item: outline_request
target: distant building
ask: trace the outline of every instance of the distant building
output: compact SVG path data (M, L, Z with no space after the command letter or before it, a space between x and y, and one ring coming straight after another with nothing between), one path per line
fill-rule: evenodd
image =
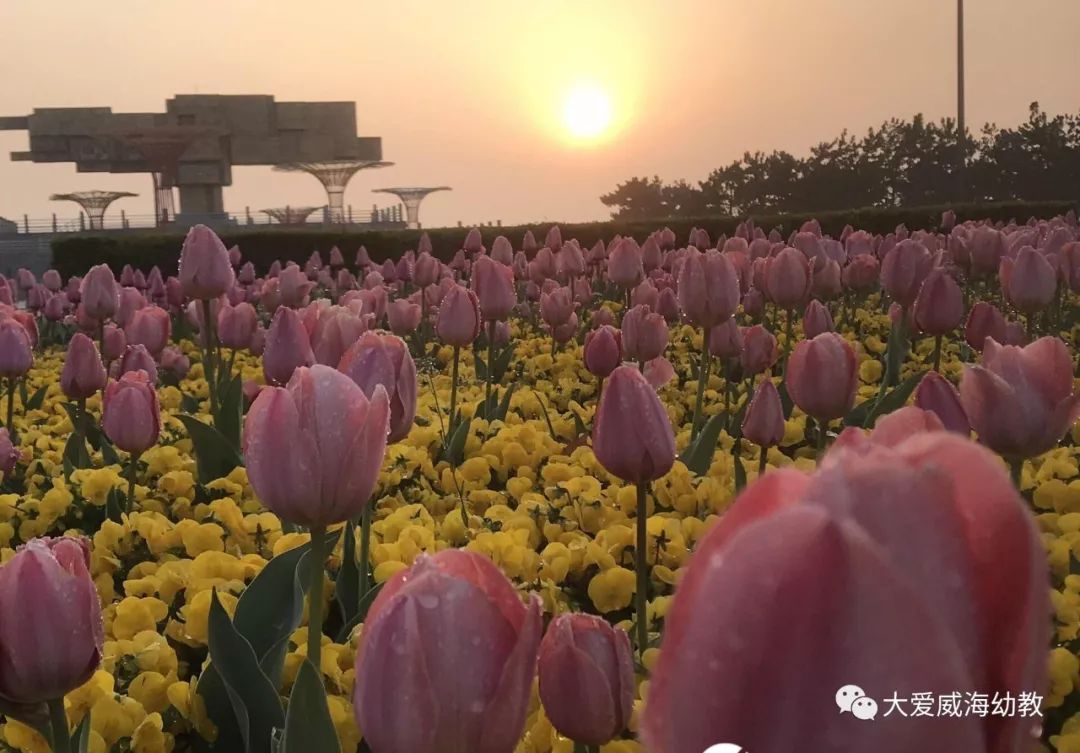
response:
M0 217L0 236L7 235L13 235L18 233L18 224L3 217Z
M115 113L109 107L41 108L26 116L0 117L0 130L28 130L30 150L11 153L13 161L73 162L79 172L149 173L154 176L155 214L163 224L177 218L172 205L172 187L179 189L180 219L223 215L222 187L232 185L232 165L276 165L286 163L349 160L380 161L383 155L380 137L357 137L356 108L354 102L278 102L270 95L178 95L166 102L164 113Z

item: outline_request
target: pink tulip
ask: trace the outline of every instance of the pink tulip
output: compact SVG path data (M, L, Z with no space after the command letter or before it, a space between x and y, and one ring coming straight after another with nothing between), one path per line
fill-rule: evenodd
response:
M930 431L944 431L944 426L937 414L910 404L878 418L870 435L870 439L875 443L890 447L894 446L911 436ZM847 443L837 440L842 444Z
M764 290L775 304L783 309L792 310L801 307L808 297L812 284L812 275L810 263L803 253L791 247L785 247L776 256L768 258L764 264Z
M898 303L905 309L914 303L923 282L933 267L933 260L925 245L913 240L905 240L898 244L885 255L881 267L880 276L883 289Z
M431 556L421 554L410 568L392 576L372 603L356 655L356 680L353 701L357 722L373 749L383 753L433 752L512 753L521 737L529 704L541 631L541 603L533 594L525 605L510 582L488 558L472 552L452 548ZM450 634L461 636L462 640L446 641Z
M156 384L157 380L157 365L153 357L144 346L140 345L128 345L118 362L118 374L122 375L129 372L140 371L146 374L151 385Z
M83 278L80 288L80 298L82 306L88 316L100 322L104 322L115 314L119 306L119 289L111 270L107 265L101 264L92 267Z
M406 299L397 299L389 303L387 310L388 323L391 330L395 335L405 336L415 331L420 324L422 312L421 306Z
M871 291L877 286L879 279L879 261L870 253L858 253L850 257L850 261L844 268L841 274L843 285L847 288L857 293L867 293Z
M626 311L622 321L622 344L627 357L642 362L647 362L662 355L668 343L668 327L663 317L646 306L638 306Z
M1030 342L1024 325L1017 321L1013 320L1008 320L1005 322L1004 339L1001 344L1019 346L1025 346Z
M374 399L375 389L381 385L389 397L390 413L388 438L390 442L400 441L408 435L415 419L417 399L417 376L414 362L406 344L396 336L368 331L360 337L342 357L337 368L354 381L369 399Z
M830 451L814 476L780 468L752 484L697 544L666 617L663 650L652 675L642 728L643 743L651 753L700 753L719 740L736 741L750 751L983 751L998 753L1026 750L1031 744L1031 719L973 715L950 719L882 713L870 724L837 710L837 688L856 683L870 698L910 698L915 693L1044 693L1050 624L1045 553L1030 513L993 454L954 434L939 431L918 434L891 448L866 440ZM792 677L790 667L808 669Z
M467 232L462 248L466 253L474 255L484 252L484 247L481 234L479 228L473 227Z
M301 269L294 264L290 263L282 271L278 278L278 291L280 295L280 305L291 308L300 308L306 305L309 295L314 286Z
M560 287L549 293L542 293L540 300L540 311L542 319L552 328L566 323L574 312L574 304L570 289L565 287Z
M244 420L244 456L250 482L263 505L288 522L313 528L325 527L360 515L372 494L385 453L390 405L385 390L377 387L370 401L350 378L326 365L298 368L286 388L268 387L261 391Z
M635 691L635 682L632 650L626 632L611 625L601 617L586 614L564 613L552 620L540 645L538 662L539 694L548 718L559 733L579 743L598 746L622 734L631 716Z
M517 301L512 269L486 256L480 256L473 266L471 284L477 296L484 321L497 321L507 319Z
M107 376L95 343L86 335L80 332L74 334L69 343L60 378L61 389L67 397L73 400L87 399L106 386Z
M263 356L264 375L269 384L285 384L290 381L295 370L300 367L314 365L315 359L308 333L298 313L290 308L282 307L275 313L265 337L265 350Z
M561 278L566 279L577 277L585 272L585 260L583 251L574 239L562 245L556 256L556 269Z
M583 351L583 359L586 369L595 376L601 379L607 378L621 363L622 357L621 332L611 325L603 325L586 334Z
M973 231L968 244L971 260L972 274L976 276L988 276L998 272L1000 261L1005 253L1005 242L1001 232L990 226L980 226Z
M835 331L832 317L828 309L818 299L812 299L806 308L803 317L804 334L807 339L811 339L822 333Z
M162 351L160 359L162 369L174 374L178 380L185 378L190 368L190 360L177 348L172 346L168 346Z
M33 363L32 343L23 325L15 319L10 317L3 317L0 321L0 376L12 379L24 376L30 369Z
M324 311L318 317L310 337L313 353L317 363L336 367L347 350L355 343L368 328L363 318L353 313L350 309L339 306L331 306Z
M104 395L102 427L109 439L119 448L134 455L141 454L156 444L160 434L160 412L157 394L145 371L137 370L122 374L118 380L109 383Z
M782 403L777 389L771 380L765 378L757 388L747 408L741 427L743 437L764 449L781 443L785 433L785 423Z
M222 306L217 315L217 334L222 346L234 349L244 349L248 347L258 325L258 316L254 307L249 303L244 302L234 306Z
M625 238L621 242L610 246L607 261L607 277L612 282L624 288L633 288L644 276L643 259L641 250L637 243L630 238Z
M740 293L738 276L735 268L728 257L715 249L704 253L692 250L684 260L678 276L678 298L681 310L689 323L707 330L730 318L736 311L740 301Z
M965 340L974 351L981 352L987 337L992 338L1000 343L1006 340L1006 321L1000 311L990 303L984 301L980 301L975 303L969 313L965 327Z
M157 306L149 306L136 310L132 315L125 329L126 343L143 345L151 355L157 358L168 343L171 336L171 319L167 311Z
M843 417L853 406L859 381L857 359L849 343L838 334L827 332L797 344L789 359L786 375L787 388L794 403L805 413L820 421L828 422Z
M940 267L930 272L924 280L914 303L913 312L914 322L923 333L938 336L947 335L957 328L964 318L964 303L962 291L953 278Z
M479 302L476 293L459 285L453 285L445 295L439 307L436 323L436 333L444 343L459 347L469 346L476 338L480 331L482 322Z
M814 267L811 291L813 295L822 300L831 300L839 296L843 288L841 266L835 259L822 259L820 256Z
M256 278L256 273L254 265L250 261L244 263L240 269L237 276L237 281L243 285L250 285L254 283Z
M660 478L668 472L674 463L675 457L674 437L668 416L654 389L634 366L622 365L614 370L608 380L595 416L592 434L593 452L598 462L611 474L631 483L640 484Z
M1015 260L1003 256L999 273L1002 283L1002 287L1011 303L1019 310L1029 315L1045 308L1053 299L1057 289L1057 269L1043 254L1030 247L1020 248Z
M12 441L6 427L0 427L0 472L6 478L14 469L21 457L21 453Z
M914 392L914 404L924 410L932 412L940 419L945 429L958 433L966 437L970 435L970 423L961 403L958 391L948 380L935 371L930 371L922 379Z
M557 253L562 249L563 245L561 230L558 225L553 225L548 231L545 237L544 245L552 250L552 252Z
M571 313L570 317L566 322L550 328L553 339L559 344L564 344L569 342L576 337L579 323L576 313Z
M436 283L440 272L440 262L429 253L422 253L418 255L413 272L413 280L417 287L423 288Z
M0 611L19 618L0 621L0 694L8 701L29 705L58 700L90 679L99 666L103 651L104 633L99 597L89 570L90 556L88 541L81 538L35 538L18 550L13 558L0 568Z
M210 300L226 294L235 282L235 274L226 249L221 240L213 230L204 225L196 225L190 229L183 243L179 265L179 280L187 297L200 300Z
M1063 245L1060 254L1060 260L1059 273L1063 283L1073 292L1080 292L1080 242L1071 242Z
M49 291L55 293L60 291L63 286L63 282L60 273L54 269L50 269L45 271L42 277L42 282Z
M776 337L761 325L754 325L743 329L743 347L740 357L740 361L744 377L752 377L772 367L775 363L779 355Z
M1002 345L987 338L980 365L966 365L959 389L961 403L980 441L1001 455L1013 460L1038 456L1053 448L1070 427L1080 418L1080 392L1073 392L1072 360L1067 345L1057 337L1044 337L1025 347Z
M765 298L761 291L756 288L752 287L743 295L741 305L745 314L753 319L758 319L764 314L765 308Z
M658 290L651 280L645 279L631 290L631 306L647 306L655 311L658 308L660 295Z
M736 358L741 354L744 345L743 338L743 331L738 325L734 316L709 330L708 346L710 355L725 360Z

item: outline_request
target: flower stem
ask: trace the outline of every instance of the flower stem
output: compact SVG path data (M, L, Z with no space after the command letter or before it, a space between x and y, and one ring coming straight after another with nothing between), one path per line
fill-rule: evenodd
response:
M1021 492L1023 462L1024 462L1022 458L1009 458L1008 462L1010 469L1010 474L1013 482L1016 487L1018 492Z
M459 376L460 346L455 345L453 349L451 397L449 409L450 413L448 422L449 430L449 434L452 434L455 426L457 407L457 396Z
M695 440L699 431L705 387L708 380L710 365L710 356L708 347L709 339L709 327L703 329L703 340L699 363L697 392L692 422L690 439L691 443Z
M758 469L758 478L762 477L767 472L768 459L767 454L768 448L761 445L760 449Z
M635 561L637 578L635 599L636 603L635 609L637 638L639 657L643 656L648 644L648 620L647 616L648 586L649 578L647 556L647 501L648 483L644 482L636 485L637 503L636 551Z
M15 442L15 434L13 425L14 407L14 402L16 383L16 378L8 378L7 410L6 425L11 442Z
M827 420L822 420L818 422L816 450L817 448L817 460L820 461L826 450L828 422Z
M53 753L70 753L71 747L70 731L64 705L64 697L48 700L48 704Z
M215 376L215 366L213 356L213 333L211 300L201 300L203 318L203 331L200 339L202 346L204 376L207 381L211 416L216 426L217 408L217 388Z
M370 549L371 527L374 506L376 502L373 498L364 507L361 517L360 567L361 573L360 591L361 597L371 589Z
M494 376L493 362L494 342L496 324L495 320L491 320L488 324L486 376L485 393L485 411L490 404L490 400ZM491 417L487 416L490 422Z
M325 563L329 553L326 538L326 526L316 526L311 528L311 539L310 552L312 560L311 565L311 581L309 593L309 616L307 656L322 676L320 659L323 618L323 596Z
M934 371L939 371L940 360L942 351L943 336L939 334L935 336L935 344L932 358Z
M787 365L792 346L794 309L789 308L786 313L785 336L783 373L786 375Z
M130 514L132 510L134 500L137 471L137 466L140 455L139 453L131 453L127 470L128 480L128 490L125 502L125 512Z

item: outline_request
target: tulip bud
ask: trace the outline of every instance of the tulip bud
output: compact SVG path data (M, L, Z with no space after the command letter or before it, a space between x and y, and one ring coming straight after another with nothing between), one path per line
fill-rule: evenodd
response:
M931 335L939 336L949 334L963 321L964 311L963 293L953 278L940 267L930 272L923 282L914 304L913 315L915 323L921 331Z
M226 294L234 284L235 276L226 248L215 232L205 225L196 225L190 229L183 243L179 265L179 279L185 294L192 299L209 300Z
M134 455L140 454L157 444L160 432L160 410L156 392L145 371L137 370L122 374L118 380L110 383L105 392L102 419L102 428L112 443L121 449Z
M975 303L969 313L965 328L965 340L974 351L981 352L988 337L1002 344L1006 339L1006 321L1000 311L990 303L984 301L980 301Z
M753 319L758 319L764 314L765 306L765 298L761 291L757 288L751 287L742 298L742 307L745 314Z
M387 310L388 322L391 330L395 335L404 336L410 334L416 330L420 324L422 313L421 306L406 299L397 299L389 303Z
M380 385L385 389L390 403L389 433L388 440L393 443L404 439L408 434L415 420L417 397L417 381L415 365L407 346L401 339L396 336L367 331L343 354L337 369L355 381L369 399L373 399L376 387Z
M877 258L870 252L851 254L849 262L842 272L842 281L844 286L856 293L867 293L871 291L877 286L879 279L879 264Z
M539 694L548 718L559 733L579 743L599 746L620 735L626 727L632 713L635 684L632 651L627 633L597 616L584 614L564 613L552 620L540 645L538 662Z
M723 360L737 358L743 350L743 333L733 316L720 324L710 328L708 346L710 354Z
M785 247L775 256L767 259L764 268L764 280L765 290L772 301L781 308L791 310L801 307L809 295L812 283L812 275L810 263L803 253L791 247Z
M66 315L68 303L66 296L59 294L54 294L49 297L45 304L43 311L43 315L48 321L55 322L61 321Z
M748 406L741 426L743 437L763 448L771 447L779 444L784 437L785 427L783 408L777 388L771 380L763 379L759 385Z
M678 275L678 298L681 310L691 324L708 329L719 324L732 316L736 311L740 301L739 279L735 269L728 257L716 250L706 252L692 251L685 259Z
M881 282L884 289L897 303L906 308L913 304L921 286L933 266L933 260L927 248L917 241L905 240L898 244L886 254L881 266Z
M144 345L128 345L118 363L118 375L134 371L141 371L147 374L151 385L156 384L157 380L157 364Z
M0 611L19 618L0 621L0 693L8 701L23 704L35 704L60 699L89 680L99 666L103 649L104 633L99 597L89 570L90 557L88 542L81 538L35 538L19 549L13 558L0 568Z
M0 376L12 379L24 376L30 369L33 364L32 344L26 330L20 322L11 317L0 318Z
M298 367L314 365L315 361L308 332L296 311L290 308L281 307L275 314L265 338L265 350L263 356L264 374L268 384L287 384Z
M826 422L843 417L853 406L858 385L858 365L854 351L845 339L834 333L828 332L798 343L791 354L787 367L786 380L789 393L794 403L805 413L820 421Z
M834 328L833 320L829 311L819 300L813 298L807 306L803 318L804 335L807 339L811 339L825 332L832 332Z
M595 376L601 379L605 379L618 367L622 360L621 345L621 333L611 325L603 325L586 333L583 351L583 359L586 369Z
M471 344L479 334L481 326L481 314L477 294L459 285L453 285L443 298L439 307L436 323L436 333L443 342L449 345L463 347Z
M626 312L622 321L622 344L627 357L642 362L647 362L662 355L668 343L668 327L663 317L646 306L637 306Z
M221 306L217 316L217 332L219 340L222 346L234 349L243 349L248 347L258 325L258 316L256 310L251 304L245 302L234 306Z
M156 306L149 306L136 310L132 315L125 329L125 338L127 343L143 345L152 356L159 357L161 352L168 343L171 336L171 318L165 310Z
M0 470L5 478L13 471L21 456L19 449L13 443L6 427L0 427Z
M80 297L81 303L88 316L100 322L104 322L115 314L119 306L119 289L111 270L107 265L101 264L91 268L83 278L80 289Z
M621 242L610 247L607 262L607 277L614 283L624 288L630 288L636 285L644 276L643 260L641 249L632 238L624 238Z
M175 375L178 380L185 378L190 368L190 360L177 348L172 346L168 346L162 351L161 358L161 367Z
M953 385L936 371L930 371L920 381L914 393L914 404L921 409L934 413L941 421L945 429L955 432L967 437L971 430L969 421L960 401L959 393Z
M842 290L842 273L839 263L833 259L823 259L819 257L814 267L811 293L822 300L831 300L839 296Z
M95 343L86 335L80 332L73 335L69 343L60 378L61 389L68 398L75 400L88 398L106 386L107 376Z
M1054 265L1041 253L1030 247L1023 247L1017 254L1015 261L1007 257L1002 258L1001 265L1002 287L1011 303L1019 310L1029 315L1045 308L1053 300L1057 287L1057 271Z
M552 328L566 323L574 312L574 304L570 289L565 287L560 287L549 293L542 293L540 300L540 311L542 319Z
M674 437L668 416L655 391L636 367L623 364L614 370L608 380L595 416L592 436L594 453L599 463L610 473L628 482L639 484L660 478L668 472L674 463L675 457Z
M505 319L511 312L517 300L512 269L486 256L480 256L473 266L471 284L477 296L484 321L496 321Z
M1073 390L1072 362L1068 347L1060 338L1044 337L1025 347L999 344L991 338L986 339L981 365L966 365L959 389L961 403L980 441L999 454L1014 460L1038 456L1053 448L1067 431L1080 417L1080 393Z
M291 308L299 308L306 305L310 292L314 287L314 283L308 280L306 276L300 268L291 263L282 270L278 278L278 292L280 296L280 305Z
M353 706L357 721L372 749L388 753L412 751L468 751L472 753L512 753L521 738L530 698L541 631L541 604L534 594L524 605L510 582L488 558L472 552L450 548L432 556L421 554L411 567L390 578L370 607L356 656ZM469 639L439 644L441 638L460 628L465 619L469 627ZM410 657L415 668L403 670L400 657Z
M772 367L779 356L776 337L761 325L755 325L743 329L743 347L740 357L740 362L744 377L752 377Z

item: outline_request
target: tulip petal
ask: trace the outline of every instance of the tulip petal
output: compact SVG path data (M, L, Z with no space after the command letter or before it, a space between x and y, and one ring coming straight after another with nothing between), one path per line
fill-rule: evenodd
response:
M481 735L479 751L509 751L514 749L521 737L528 708L529 692L536 670L537 653L542 631L542 607L539 597L533 594L529 600L518 635L517 641L505 662L502 674L489 703L486 721Z

